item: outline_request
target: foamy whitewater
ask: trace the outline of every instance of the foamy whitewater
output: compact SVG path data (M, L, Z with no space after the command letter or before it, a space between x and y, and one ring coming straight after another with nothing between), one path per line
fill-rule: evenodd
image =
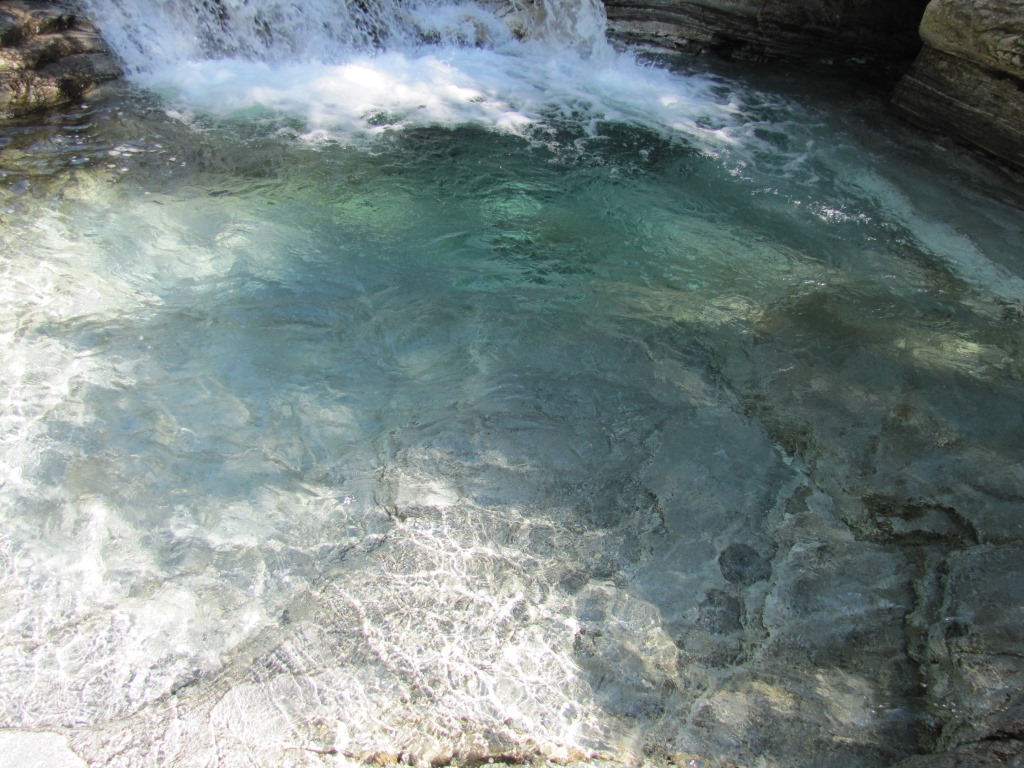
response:
M1006 180L889 122L880 93L832 75L731 71L704 61L654 65L605 41L603 7L593 2L461 3L88 0L87 7L126 64L129 81L60 116L0 126L0 766L318 766L511 764L880 768L935 747L935 733L963 715L937 701L932 639L971 616L964 562L1010 563L1022 560L978 548L991 541L1015 555L1020 497L1024 219ZM1005 683L979 666L972 681L997 695Z
M714 96L710 80L681 78L639 63L633 55L615 52L604 38L604 8L597 2L515 4L379 3L371 19L359 4L312 2L299 7L286 3L161 3L152 8L120 3L91 2L90 6L97 19L118 19L108 35L125 59L136 82L161 94L184 117L246 114L250 117L290 116L301 119L306 138L349 142L390 129L413 126L472 124L520 133L558 117L590 121L610 120L652 125L716 143L729 143L725 129L736 105ZM222 27L226 33L209 40Z

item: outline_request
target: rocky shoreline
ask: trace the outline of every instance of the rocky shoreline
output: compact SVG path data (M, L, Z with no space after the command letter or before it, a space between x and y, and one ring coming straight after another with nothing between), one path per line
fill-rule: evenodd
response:
M1024 2L1018 0L932 0L925 13L920 28L924 46L909 72L898 84L893 97L893 106L899 115L917 125L946 135L982 151L1018 171L1024 171Z
M795 0L768 4L754 0L606 0L610 33L624 42L684 53L712 52L735 59L808 61L913 62L893 91L892 107L899 116L921 128L977 150L1016 172L1024 172L1024 3L1019 0L910 0L898 4L866 0Z

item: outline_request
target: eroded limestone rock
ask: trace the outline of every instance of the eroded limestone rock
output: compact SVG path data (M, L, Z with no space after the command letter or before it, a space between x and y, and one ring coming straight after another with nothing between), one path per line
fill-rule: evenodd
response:
M925 46L909 73L900 81L892 103L899 115L921 126L950 136L984 152L1019 170L1024 170L1024 0L933 0L923 18L920 31Z
M924 42L930 47L973 62L985 68L1006 72L1019 78L1024 76L1024 2L1018 0L934 0L928 7L921 24L920 33Z
M90 22L63 5L22 0L5 0L0 7L0 117L8 117L76 101L98 84L117 78L120 74L120 68L97 31Z

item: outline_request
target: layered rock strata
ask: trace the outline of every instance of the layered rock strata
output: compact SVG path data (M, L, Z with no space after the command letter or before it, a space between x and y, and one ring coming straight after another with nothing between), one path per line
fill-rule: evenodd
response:
M82 97L99 84L120 76L120 68L94 26L86 19L61 4L33 2L29 0L4 0L0 5L0 117L8 117L72 102Z
M925 46L911 69L898 85L892 104L900 115L918 125L949 136L983 151L1019 171L1024 171L1024 0L933 0L927 8L919 31Z
M795 0L773 3L756 0L606 0L610 33L622 41L683 52L715 51L735 58L754 59L811 59L847 57L911 58L920 47L917 26L927 0L902 0L898 2L881 3L868 0Z

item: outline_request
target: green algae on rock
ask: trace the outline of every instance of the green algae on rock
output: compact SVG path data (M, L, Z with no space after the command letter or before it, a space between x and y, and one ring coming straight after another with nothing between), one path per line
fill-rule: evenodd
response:
M92 23L63 4L7 0L0 7L0 117L10 117L71 103L81 98L99 84L120 77L121 69Z

